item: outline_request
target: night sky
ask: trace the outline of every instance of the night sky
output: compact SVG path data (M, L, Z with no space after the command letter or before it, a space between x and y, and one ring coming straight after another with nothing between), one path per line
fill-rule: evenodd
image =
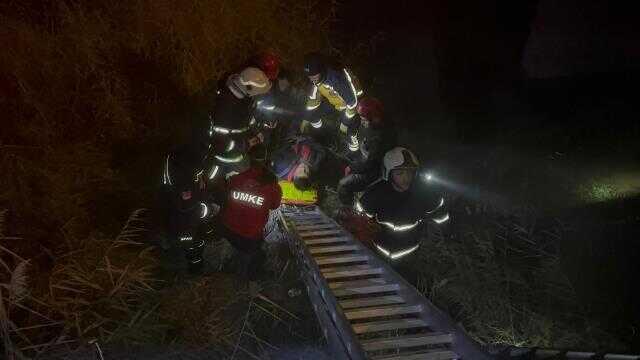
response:
M338 14L339 18L334 37L343 48L366 44L375 50L367 61L370 65L364 75L372 94L382 98L397 118L415 125L429 118L431 123L456 121L455 129L432 129L441 133L474 134L482 138L503 127L539 126L538 122L530 123L531 108L540 108L541 112L553 114L538 121L569 124L573 121L565 113L574 111L566 106L587 108L596 99L608 99L603 101L632 103L632 92L622 90L632 85L637 77L640 61L639 39L640 27L629 5L595 0L579 1L575 0L479 1L456 0L446 1L413 1L373 2L356 0L343 3ZM619 125L611 124L624 132L637 112L630 108L620 109ZM580 122L598 125L600 118L585 118ZM505 123L495 112L513 117Z
M337 33L349 41L361 41L378 32L394 33L408 30L415 36L432 37L436 39L439 56L450 70L467 73L482 69L489 75L494 76L505 71L504 67L523 67L528 77L549 77L568 76L581 73L618 71L627 67L637 67L640 62L640 46L637 41L640 30L636 14L629 5L598 0L535 0L517 1L491 0L482 2L463 0L439 1L410 1L404 0L374 4L369 1L355 0L342 3L339 15L340 19Z

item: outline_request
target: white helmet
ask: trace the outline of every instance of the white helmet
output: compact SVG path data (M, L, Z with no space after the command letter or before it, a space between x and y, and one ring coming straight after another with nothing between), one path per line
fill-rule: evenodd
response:
M383 170L382 177L384 180L388 180L391 171L395 169L406 168L410 168L417 169L419 166L419 162L416 156L411 151L406 148L402 147L395 147L386 153L383 159Z
M231 75L228 81L228 85L231 91L239 98L246 96L252 97L258 95L266 94L271 89L271 82L264 73L264 72L257 68L249 67L243 70L238 74Z

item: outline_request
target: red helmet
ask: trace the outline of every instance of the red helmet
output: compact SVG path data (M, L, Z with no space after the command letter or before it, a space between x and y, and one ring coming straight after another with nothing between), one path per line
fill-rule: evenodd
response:
M268 78L272 81L276 80L279 72L280 60L274 53L270 52L263 52L257 56L256 64L265 74Z
M365 97L359 101L356 109L359 115L363 117L376 124L382 121L384 111L383 106L381 101L376 98L370 97Z

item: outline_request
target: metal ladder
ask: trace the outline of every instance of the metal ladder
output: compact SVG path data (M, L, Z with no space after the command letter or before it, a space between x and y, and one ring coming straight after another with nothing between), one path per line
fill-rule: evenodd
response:
M468 359L479 360L493 358L487 353L448 317L401 277L385 262L315 206L300 208L284 206L279 211L279 218L290 246L302 271L308 294L325 337L336 359L419 360Z

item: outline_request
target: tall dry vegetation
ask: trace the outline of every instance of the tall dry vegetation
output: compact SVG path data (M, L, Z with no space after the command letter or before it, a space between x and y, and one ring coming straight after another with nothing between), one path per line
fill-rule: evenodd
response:
M603 331L601 325L591 319L566 275L560 260L559 245L566 235L565 225L559 222L544 223L529 209L520 209L506 213L482 204L469 202L452 207L455 237L446 239L437 228L432 228L429 240L424 243L415 261L423 266L417 266L421 290L440 307L446 310L460 322L473 337L483 344L496 344L535 347L572 348L598 351L625 348L613 334Z
M2 280L23 279L29 283L29 304L5 301L16 296L2 292L2 331L5 351L15 350L12 355L40 353L51 344L85 338L115 339L120 331L142 316L139 307L147 293L157 285L153 278L155 255L138 243L148 230L144 213L134 212L122 233L120 227L129 213L152 193L159 158L176 133L187 133L199 106L206 106L210 99L206 90L223 74L241 65L254 52L268 48L280 53L286 65L294 68L306 51L328 46L327 28L332 18L333 1L209 0L200 1L138 0L124 2L71 0L29 1L0 4L0 40L4 47L0 55L0 111L3 120L0 135L0 209L7 209L2 247Z

